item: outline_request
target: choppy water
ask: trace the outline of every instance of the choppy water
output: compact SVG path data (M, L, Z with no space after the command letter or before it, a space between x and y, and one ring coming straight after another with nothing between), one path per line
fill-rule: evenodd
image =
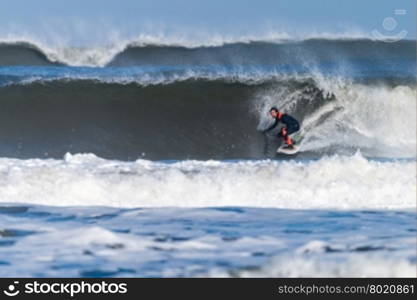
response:
M18 276L57 277L61 276L104 277L156 277L199 276L280 277L319 276L339 277L360 276L379 277L416 276L416 220L414 210L385 211L381 210L334 211L326 210L296 210L235 207L201 208L188 209L180 208L162 208L126 209L91 207L62 207L27 205L0 206L0 256L0 276Z

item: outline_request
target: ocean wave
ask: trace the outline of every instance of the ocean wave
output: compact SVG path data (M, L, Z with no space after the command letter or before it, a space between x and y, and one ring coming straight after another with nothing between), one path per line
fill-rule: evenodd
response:
M211 65L213 66L171 66L121 67L94 68L78 67L30 67L24 66L4 67L0 68L0 86L40 84L55 84L85 81L98 84L118 84L122 85L135 84L141 87L173 84L188 81L217 81L227 83L236 83L248 85L260 85L266 83L274 83L278 84L287 81L315 81L316 79L327 78L335 82L341 80L346 82L370 85L384 85L392 87L402 85L415 87L415 72L403 70L402 74L398 74L397 70L384 70L375 74L375 70L371 72L365 69L343 73L337 68L324 71L306 68L282 66L256 66L242 67Z
M312 74L302 73L297 74L295 73L286 74L285 69L283 70L277 67L271 68L238 68L217 66L203 67L165 67L140 67L120 68L116 67L103 69L99 68L40 67L8 67L0 68L0 86L40 84L53 84L77 82L82 81L99 84L117 84L122 85L135 84L141 87L173 84L188 81L219 81L227 83L239 83L249 85L255 85L270 82L278 82L288 80L302 80L311 78ZM412 80L412 78L400 78L399 81L405 83ZM375 80L386 80L383 78L375 78Z
M4 38L0 40L0 65L59 65L95 67L164 64L202 64L206 63L237 64L273 64L285 62L290 63L295 61L313 64L322 61L331 61L338 62L342 59L347 61L356 58L376 59L384 57L407 59L415 59L415 41L409 40L404 40L394 43L387 43L383 41L367 38L314 38L302 39L254 38L231 40L222 40L218 42L198 43L192 43L181 40L166 40L143 36L136 40L121 41L105 46L75 47L49 45L34 39Z
M138 80L115 81L111 76L109 82L90 80L43 80L31 79L24 85L9 85L1 88L0 125L4 128L0 150L1 155L23 158L44 157L60 158L67 152L91 152L106 158L131 160L143 156L149 159L233 159L274 157L279 141L274 134L263 136L260 131L270 125L269 108L275 106L296 117L301 123L301 133L304 137L301 145L301 157L319 157L326 154L353 154L359 149L365 155L371 157L415 157L416 153L416 85L372 83L356 83L344 78L326 78L317 73L314 77L301 76L219 77L193 77L197 74L175 74L161 76L157 81L154 77L138 76Z
M210 161L184 161L172 163L154 162L143 160L132 162L111 161L98 158L92 154L74 155L67 154L64 160L32 160L0 159L0 176L3 186L0 192L0 199L6 199L8 203L19 203L61 206L167 207L195 207L240 206L269 207L296 209L396 209L415 208L416 194L416 176L415 161L374 161L366 159L359 153L353 156L338 156L326 157L313 161L248 161L232 162Z

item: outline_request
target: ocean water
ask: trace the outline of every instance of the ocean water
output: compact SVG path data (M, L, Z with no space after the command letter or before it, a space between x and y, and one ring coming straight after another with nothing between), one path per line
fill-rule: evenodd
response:
M47 45L28 39L0 39L0 276L9 277L301 277L393 277L416 276L416 42L409 40L390 42L366 39L332 37L300 40L241 40L209 44L141 40L102 47L77 48ZM270 106L276 106L300 120L303 138L298 155L289 157L275 154L280 142L273 133L266 135L259 133L271 123L268 113Z

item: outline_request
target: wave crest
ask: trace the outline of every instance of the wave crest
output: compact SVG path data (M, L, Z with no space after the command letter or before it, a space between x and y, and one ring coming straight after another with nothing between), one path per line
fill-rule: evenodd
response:
M167 40L143 36L136 40L120 41L106 46L84 47L52 46L33 39L20 39L12 38L0 39L0 65L50 65L61 64L71 66L86 66L91 67L144 65L156 63L175 64L183 63L187 64L212 63L228 64L273 63L290 63L295 60L316 61L332 59L338 62L341 58L350 59L354 58L359 54L371 58L387 55L402 58L415 58L415 41L405 40L394 43L387 43L383 41L366 38L359 39L355 38L312 38L299 40L280 38L269 38L262 39L248 38L212 41L206 43L190 42L182 40Z

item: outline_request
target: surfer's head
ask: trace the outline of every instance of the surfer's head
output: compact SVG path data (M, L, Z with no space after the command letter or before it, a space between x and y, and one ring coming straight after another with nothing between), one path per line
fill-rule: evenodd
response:
M270 112L271 116L275 118L278 115L279 111L276 107L272 107L269 112Z

